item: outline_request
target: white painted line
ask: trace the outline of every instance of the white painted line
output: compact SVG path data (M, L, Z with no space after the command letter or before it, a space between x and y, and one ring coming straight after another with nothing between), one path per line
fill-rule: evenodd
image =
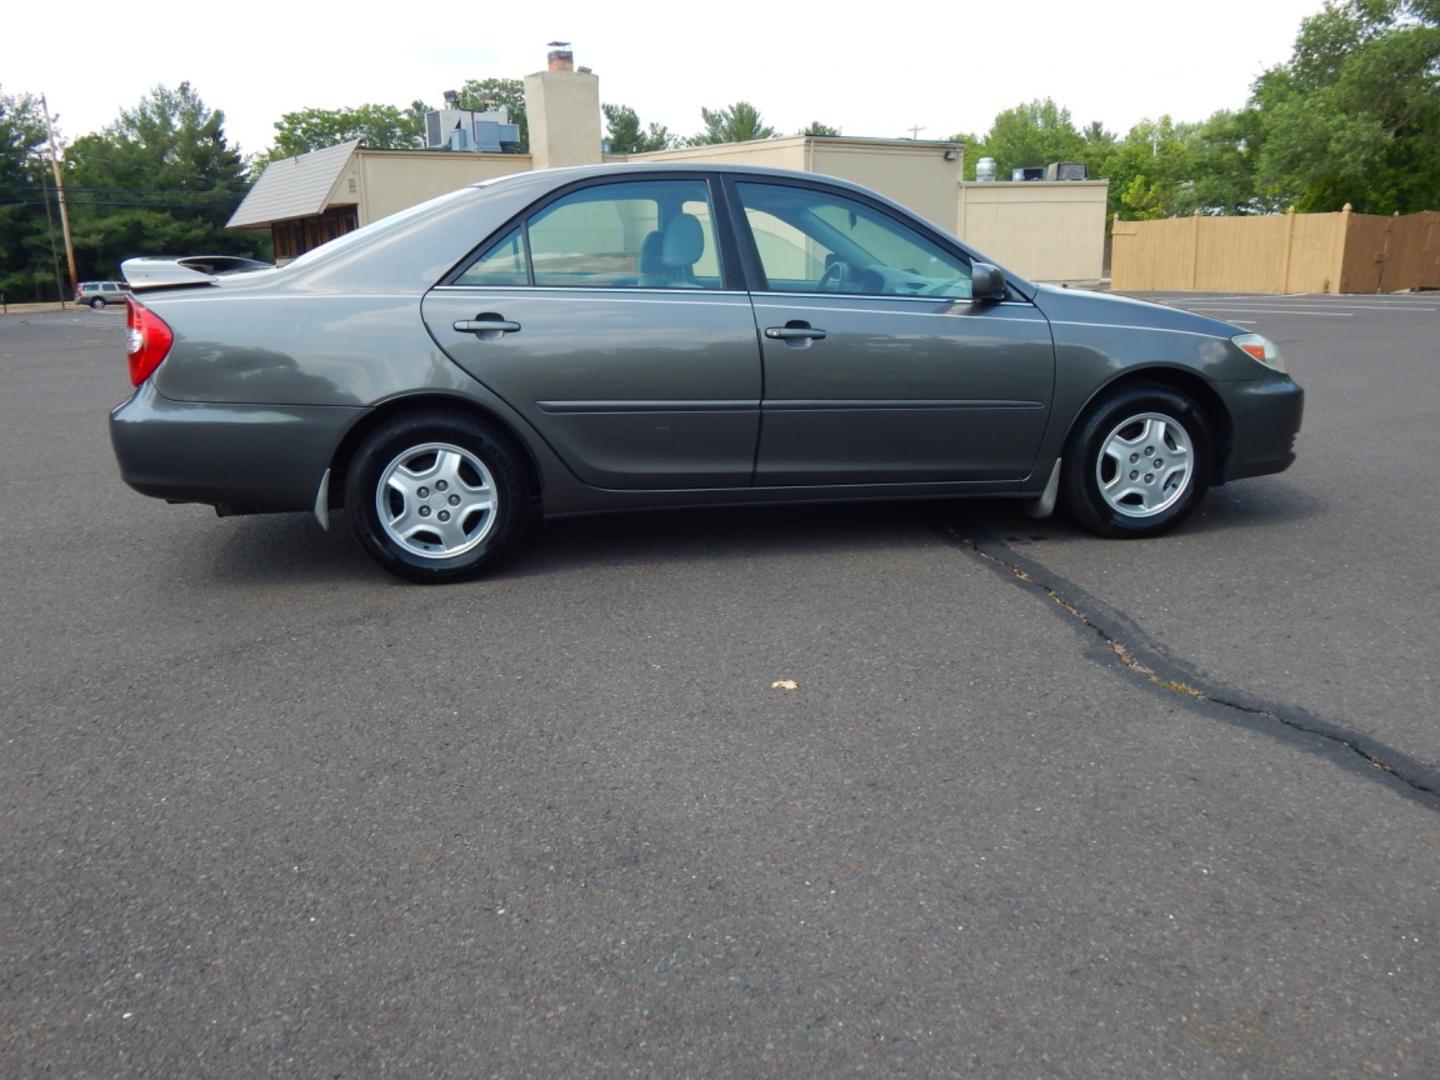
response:
M1339 313L1275 308L1203 306L1198 306L1190 310L1199 311L1218 311L1222 312L1235 311L1246 313L1267 313L1301 315L1316 317L1353 317L1352 313Z
M1150 294L1155 302L1171 305L1211 302L1329 304L1344 306L1355 304L1376 304L1386 307L1410 307L1416 304L1434 304L1440 300L1440 293L1390 294L1267 294L1261 293L1235 294L1168 293L1164 294Z
M1398 310L1422 312L1440 310L1435 307L1423 307L1411 305L1350 303L1337 301L1333 302L1307 301L1269 301L1269 303L1281 302L1297 307L1303 304L1310 304L1309 310L1329 309L1394 311ZM1256 303L1264 305L1266 301L1246 301L1243 308L1252 308ZM1238 303L1228 309L1241 310L1242 306Z

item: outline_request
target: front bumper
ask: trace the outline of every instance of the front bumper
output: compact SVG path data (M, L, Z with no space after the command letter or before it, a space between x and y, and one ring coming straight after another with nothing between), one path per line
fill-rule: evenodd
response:
M148 380L109 413L111 439L123 480L142 494L179 502L200 502L252 512L311 510L319 483L344 433L367 409L336 406L261 405L178 401L163 397Z
M1284 471L1295 461L1294 443L1302 424L1305 392L1292 380L1282 375L1274 374L1251 381L1223 384L1221 390L1232 419L1232 442L1219 481L1223 482Z

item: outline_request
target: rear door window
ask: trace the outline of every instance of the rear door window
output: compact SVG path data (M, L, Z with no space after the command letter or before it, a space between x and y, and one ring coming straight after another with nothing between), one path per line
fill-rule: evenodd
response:
M521 286L529 284L528 272L521 227L517 225L504 237L492 246L456 279L455 284L473 286Z
M622 182L590 186L571 193L538 211L525 225L535 286L618 288L720 289L724 285L708 182L696 179Z

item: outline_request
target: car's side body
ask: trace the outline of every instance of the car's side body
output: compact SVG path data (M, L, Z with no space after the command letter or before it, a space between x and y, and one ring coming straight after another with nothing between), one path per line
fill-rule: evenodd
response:
M1033 285L1011 274L1005 301L765 291L748 233L736 225L736 182L822 187L895 218L967 261L983 257L893 203L845 182L775 171L677 166L603 166L525 174L459 191L334 242L282 269L236 275L212 286L147 293L140 299L174 329L174 344L160 368L111 414L113 439L126 482L146 494L247 511L324 510L336 500L350 451L369 429L398 410L444 402L484 417L522 449L543 513L555 515L630 508L817 499L985 495L1036 498L1045 490L1077 417L1107 387L1140 376L1186 388L1212 415L1220 449L1213 482L1282 469L1292 460L1303 395L1292 381L1254 362L1231 341L1239 328L1183 311L1092 293ZM693 179L712 193L723 277L706 290L465 284L458 273L509 228L562 195L590 185L648 179ZM523 333L457 331L456 323L503 317ZM826 341L790 340L777 333L792 325L825 326Z

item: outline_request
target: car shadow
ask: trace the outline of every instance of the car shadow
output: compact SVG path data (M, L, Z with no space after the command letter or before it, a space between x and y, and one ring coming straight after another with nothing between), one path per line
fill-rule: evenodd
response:
M994 538L1019 547L1042 543L1098 542L1062 515L1039 521L1028 518L1017 500L952 500L639 511L554 519L539 524L521 548L493 568L488 577L501 581L575 569L756 558L777 555L841 553L889 547L919 547L933 544L939 531L960 539ZM378 569L352 540L344 514L338 514L327 533L307 514L285 514L239 518L215 523L220 531L214 546L196 554L214 581L229 585L398 581ZM1181 528L1181 534L1255 529L1302 520L1323 512L1325 503L1290 486L1272 482L1266 485L1226 487L1211 492L1199 511Z
M256 585L333 584L398 581L375 566L354 541L344 516L338 516L327 533L310 514L289 513L238 517L215 521L211 527L217 539L194 557L205 562L212 580L223 585L251 586Z
M644 511L554 519L541 524L526 549L497 569L496 576L524 576L583 566L610 567L664 563L741 559L778 555L856 551L889 546L912 547L933 542L934 510L923 503L868 503L845 505L783 506Z
M1329 507L1326 501L1282 478L1268 477L1253 481L1241 481L1211 490L1198 510L1183 527L1184 531L1198 534L1219 531L1249 530L1299 522L1325 513Z

